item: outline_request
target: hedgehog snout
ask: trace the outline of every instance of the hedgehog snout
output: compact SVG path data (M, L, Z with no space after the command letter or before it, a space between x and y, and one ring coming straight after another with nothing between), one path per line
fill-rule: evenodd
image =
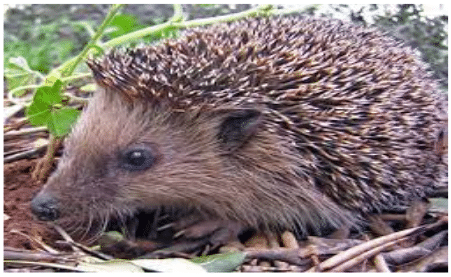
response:
M59 210L58 205L59 207L58 201L55 197L48 193L44 192L40 192L37 196L34 197L31 203L31 208L33 213L37 216L39 220L50 221L55 220L59 218Z

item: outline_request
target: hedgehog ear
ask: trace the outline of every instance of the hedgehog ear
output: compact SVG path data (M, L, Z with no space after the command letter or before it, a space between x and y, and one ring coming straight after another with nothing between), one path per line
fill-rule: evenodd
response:
M228 113L223 119L220 125L219 129L218 138L222 146L228 152L232 152L240 147L250 139L256 132L262 120L262 115L260 111L253 109L240 109Z
M438 135L437 136L434 147L435 151L437 155L442 156L445 154L447 154L448 144L448 130L447 126L444 126L440 131Z

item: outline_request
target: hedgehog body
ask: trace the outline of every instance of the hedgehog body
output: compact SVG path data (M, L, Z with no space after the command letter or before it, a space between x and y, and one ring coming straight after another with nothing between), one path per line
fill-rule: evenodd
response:
M180 39L166 41L158 45L113 52L101 59L88 62L101 89L96 94L68 139L64 155L56 171L33 203L33 210L44 219L67 218L92 222L93 218L119 217L137 210L164 207L210 219L217 218L256 228L292 228L311 226L320 230L325 223L339 224L352 221L355 216L405 206L411 201L424 197L435 189L447 174L447 165L434 148L447 123L446 99L441 100L438 88L412 50L378 32L332 20L292 17L288 18L254 19L189 30Z

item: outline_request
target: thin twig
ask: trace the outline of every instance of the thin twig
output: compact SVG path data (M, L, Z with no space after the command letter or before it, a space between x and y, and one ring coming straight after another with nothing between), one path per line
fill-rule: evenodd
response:
M70 103L79 104L85 105L89 103L89 98L85 98L79 97L67 92L65 92L64 95L70 98Z
M10 148L14 147L22 146L23 142L19 142L12 144L4 145L4 149L5 151L3 155L4 155L4 157L10 156L16 154L21 153L29 149L30 148L14 149L16 150L7 151L9 147Z
M54 261L60 258L56 256L46 252L39 252L25 251L21 249L14 250L12 249L5 249L3 252L3 259L6 260L10 260L31 261Z
M342 252L323 262L316 267L316 269L311 269L318 271L324 271L328 269L332 268L362 253L391 241L397 240L404 237L411 235L411 234L423 231L425 228L422 226L413 228L394 233L389 235L377 238L361 244Z
M30 150L26 151L13 155L9 156L4 158L4 163L10 163L18 160L25 159L33 157L33 156L41 153L42 152L47 148L48 144L45 144Z
M278 260L301 266L303 266L310 263L310 259L308 257L310 252L303 249L288 249L286 248L270 249L246 248L244 251L249 259L259 259L270 260L270 261L274 260Z
M344 272L348 269L378 254L385 249L386 249L395 245L402 241L404 241L408 238L401 238L384 244L374 248L355 257L331 269L330 272Z
M18 234L37 244L41 247L47 252L54 255L59 253L59 252L46 244L41 240L35 237L31 236L28 235L18 230L12 230L9 232L13 233Z
M4 134L4 141L19 137L20 136L32 134L46 131L48 130L47 127L38 127L34 128L29 128L23 129L16 131L9 131L8 133Z
M41 262L27 261L8 260L4 260L4 263L7 264L12 264L29 265L40 266L54 268L79 272L83 272L85 270L76 267L74 266L60 264L54 263Z
M384 258L381 254L377 254L374 258L373 261L377 271L380 272L391 272Z
M55 154L62 144L63 138L59 138L52 135L50 135L50 140L48 145L46 154L38 161L35 168L32 173L32 177L34 180L42 182L43 181L49 176Z
M15 122L10 124L6 127L4 127L4 133L10 132L10 131L19 129L20 128L28 123L28 118L22 118Z

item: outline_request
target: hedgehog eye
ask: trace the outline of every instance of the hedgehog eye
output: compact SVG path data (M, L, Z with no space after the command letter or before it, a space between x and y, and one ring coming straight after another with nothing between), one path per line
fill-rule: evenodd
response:
M132 171L139 171L144 170L149 168L153 165L155 161L155 157L150 149L143 147L134 148L128 149L122 153L120 163L121 167L127 170Z

